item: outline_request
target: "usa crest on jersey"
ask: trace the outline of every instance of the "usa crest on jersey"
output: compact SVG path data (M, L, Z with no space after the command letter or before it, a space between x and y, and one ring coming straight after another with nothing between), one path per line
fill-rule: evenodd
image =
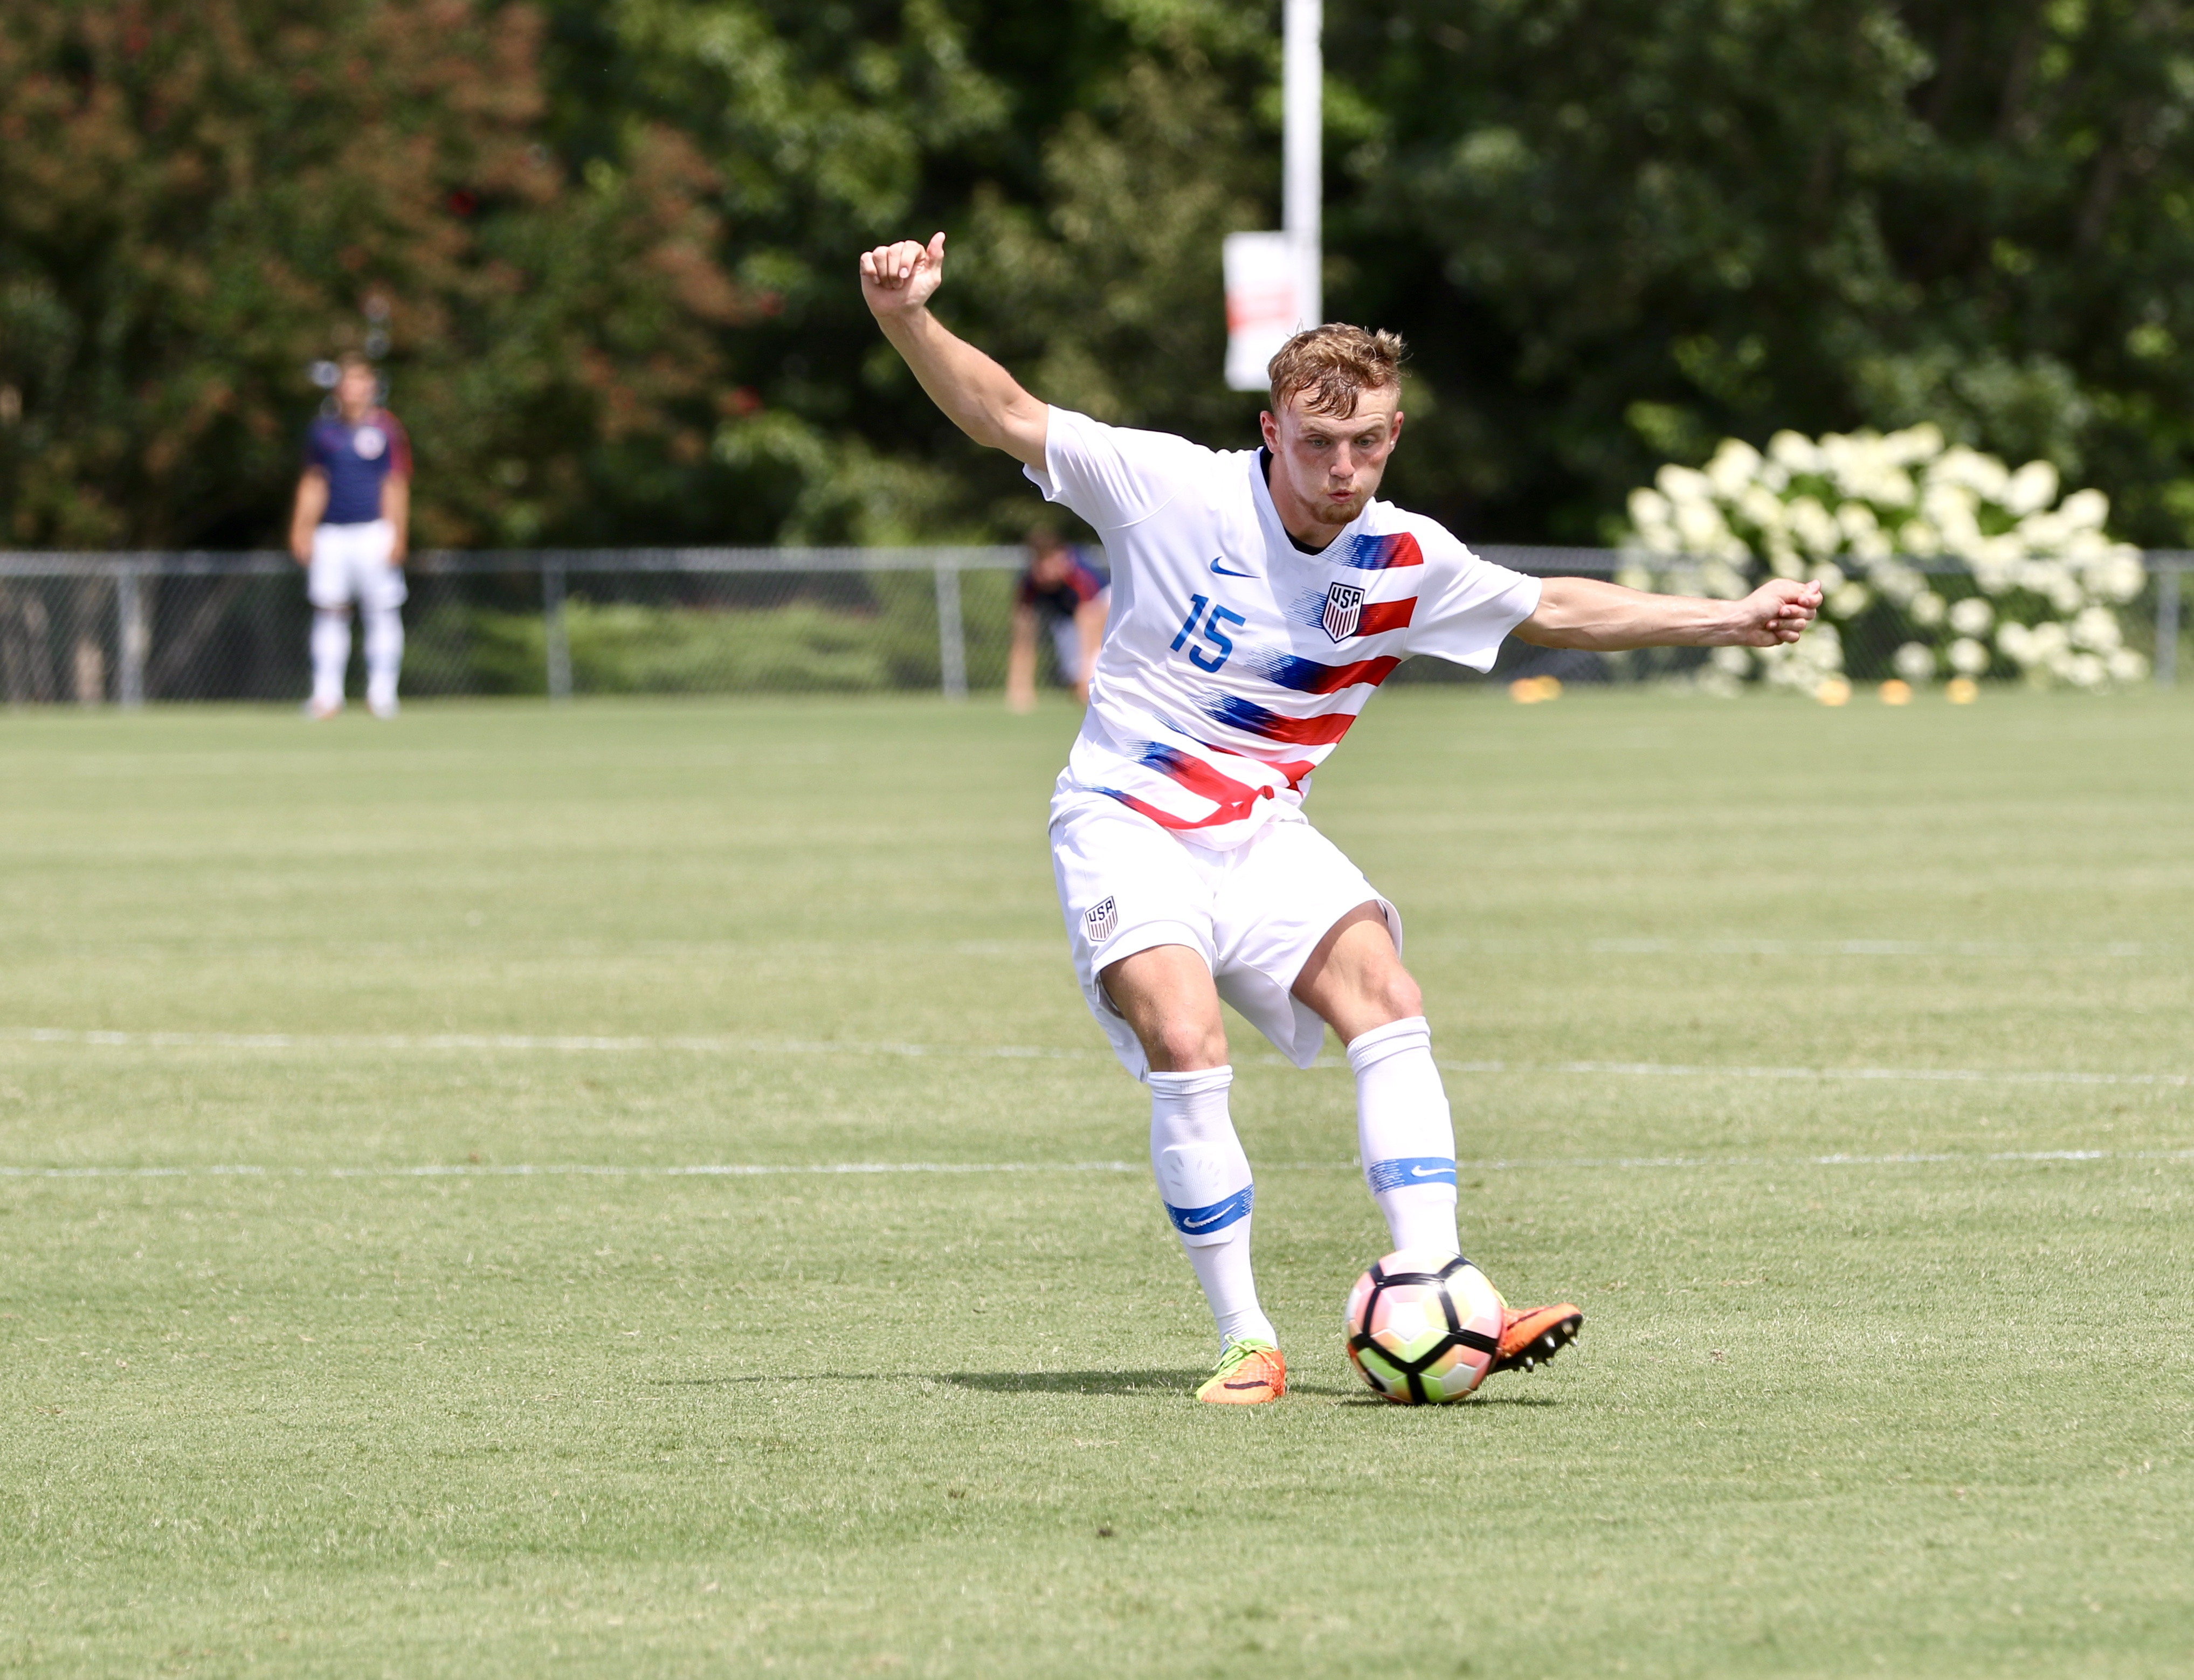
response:
M1109 896L1084 913L1086 935L1093 946L1101 945L1110 939L1117 927L1118 915L1115 897Z
M1360 617L1364 591L1362 586L1335 582L1329 586L1321 620L1322 626L1333 641L1338 643L1355 634Z

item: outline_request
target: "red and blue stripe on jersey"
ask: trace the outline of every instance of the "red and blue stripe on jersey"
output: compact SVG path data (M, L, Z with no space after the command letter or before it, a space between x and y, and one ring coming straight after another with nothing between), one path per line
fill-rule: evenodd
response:
M1347 553L1341 554L1329 553L1324 557L1337 564L1358 570L1376 571L1404 567L1422 566L1426 562L1416 536L1404 532L1381 535L1358 534L1347 540Z
M1381 535L1360 534L1347 539L1347 553L1329 556L1335 564L1357 571L1380 572L1407 567L1422 567L1426 562L1416 536L1405 532ZM1413 594L1400 599L1364 603L1356 633L1361 638L1409 627L1417 598Z
M1267 681L1278 687L1305 694L1328 695L1357 685L1378 686L1401 662L1397 657L1379 657L1333 666L1290 655L1276 654L1251 658L1247 663Z
M1155 742L1144 743L1135 759L1139 765L1156 771L1191 793L1213 802L1215 810L1203 817L1192 819L1176 815L1120 788L1103 788L1099 790L1171 830L1186 831L1225 825L1248 819L1258 800L1275 797L1283 786L1295 791L1315 767L1315 761L1307 760L1255 765L1278 778L1277 782L1244 783L1226 775L1213 765L1179 748Z
M1238 668L1287 694L1333 698L1314 713L1301 716L1240 693L1209 692L1198 705L1207 722L1258 743L1229 746L1188 736L1193 746L1251 772L1268 772L1254 781L1238 779L1186 747L1147 743L1135 754L1136 762L1215 806L1200 818L1176 815L1118 788L1101 790L1172 830L1183 831L1224 826L1248 819L1259 800L1276 797L1283 787L1294 790L1352 727L1365 700L1402 662L1399 655L1381 655L1331 664L1284 651L1256 652L1246 648ZM1424 565L1423 554L1413 534L1353 536L1343 552L1327 553L1325 560L1353 571L1379 573ZM1400 631L1411 622L1416 596L1362 603L1353 639ZM1265 745L1316 749L1315 758L1278 763L1266 760L1257 748ZM1308 622L1317 625L1324 596L1314 593L1307 603Z
M1293 746L1330 746L1338 742L1353 725L1358 713L1353 710L1337 710L1307 717L1289 717L1256 702L1238 697L1218 695L1205 700L1202 708L1209 720L1266 742Z

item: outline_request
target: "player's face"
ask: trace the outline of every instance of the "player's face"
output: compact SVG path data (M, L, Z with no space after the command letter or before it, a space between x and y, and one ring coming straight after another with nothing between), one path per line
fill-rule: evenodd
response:
M343 369L336 392L338 404L346 416L354 420L364 416L372 407L376 391L376 378L370 368L350 364Z
M1278 415L1268 411L1261 416L1265 441L1275 461L1275 479L1284 481L1286 501L1317 525L1338 528L1355 518L1376 492L1402 428L1399 388L1360 392L1353 413L1345 417L1312 412L1304 405L1313 393L1294 392Z
M1067 556L1062 549L1048 549L1036 553L1031 565L1031 575L1041 588L1053 588L1065 582L1068 574Z

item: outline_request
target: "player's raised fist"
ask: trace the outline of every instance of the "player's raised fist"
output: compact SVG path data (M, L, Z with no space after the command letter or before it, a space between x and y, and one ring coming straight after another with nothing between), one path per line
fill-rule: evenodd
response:
M1744 645L1766 646L1795 642L1815 619L1824 599L1820 583L1778 578L1768 581L1737 605L1737 640Z
M910 240L875 248L861 255L859 266L864 298L873 313L880 317L910 312L925 305L941 282L946 234L939 231L927 245Z

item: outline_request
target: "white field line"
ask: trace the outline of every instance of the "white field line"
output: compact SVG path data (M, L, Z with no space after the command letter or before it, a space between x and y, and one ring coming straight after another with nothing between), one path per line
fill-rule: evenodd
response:
M352 1179L571 1177L627 1178L818 1177L823 1176L960 1176L1006 1174L1142 1174L1149 1170L1142 1161L1094 1161L1074 1162L869 1162L623 1166L595 1163L401 1165L271 1167L242 1164L197 1167L0 1167L0 1179L157 1178ZM1699 1171L1720 1167L1779 1168L2098 1162L2194 1162L2194 1149L2170 1150L2055 1150L1984 1153L1908 1152L1874 1155L1841 1153L1813 1155L1493 1158L1458 1161L1461 1172L1544 1171L1562 1169ZM1357 1173L1358 1162L1333 1161L1262 1163L1261 1172Z
M723 1053L978 1057L1016 1059L1081 1059L1102 1053L1084 1049L1029 1046L942 1046L892 1041L750 1041L724 1036L638 1036L456 1033L373 1035L91 1030L35 1028L0 1029L0 1041L109 1046L451 1051L484 1050L620 1052L675 1051Z
M1111 1061L1110 1052L1093 1048L1012 1046L943 1046L890 1041L742 1040L726 1036L631 1036L497 1034L369 1035L94 1030L43 1028L0 1029L0 1041L118 1047L235 1048L254 1050L498 1051L622 1053L674 1052L727 1054ZM2194 1074L1996 1069L1858 1068L1689 1064L1585 1060L1544 1064L1484 1060L1439 1060L1444 1071L1473 1075L1547 1075L1706 1079L1889 1081L2194 1087ZM1321 1058L1312 1066L1330 1070L1347 1066L1341 1058ZM1262 1062L1284 1066L1284 1058L1267 1054Z
M472 1177L728 1178L857 1175L1047 1173L1117 1173L1149 1170L1143 1164L1123 1161L1053 1162L854 1162L810 1164L721 1164L623 1166L591 1163L405 1165L272 1168L251 1165L151 1167L89 1167L40 1168L0 1167L0 1178L26 1178L221 1177L359 1178Z
M1684 940L1654 937L1604 937L1586 941L1581 949L1594 955L1651 955L1687 953L1720 955L1884 956L2072 956L2127 958L2165 955L2165 948L2129 941L2033 943L1988 941L1921 941L1892 939L1791 940L1768 938L1701 938ZM1517 949L1530 949L1518 942Z
M2125 1073L2005 1069L1945 1069L1870 1068L1816 1068L1728 1065L1723 1066L1581 1061L1542 1065L1440 1063L1441 1067L1465 1072L1551 1072L1570 1074L1674 1077L1832 1081L1888 1081L2094 1086L2153 1086L2184 1087L2194 1085L2194 1075L2162 1073Z

